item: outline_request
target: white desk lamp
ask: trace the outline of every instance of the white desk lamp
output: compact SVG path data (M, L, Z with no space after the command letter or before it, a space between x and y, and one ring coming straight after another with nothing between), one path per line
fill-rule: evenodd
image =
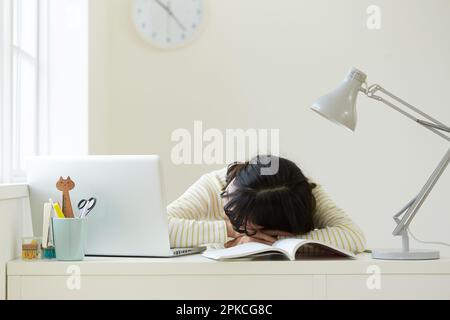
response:
M353 131L355 130L357 121L356 104L358 93L361 92L370 98L382 102L450 142L449 132L450 128L394 95L377 84L367 86L366 81L367 76L362 72L353 68L339 87L330 93L322 97L314 103L311 109L333 122L343 126ZM415 198L410 201L407 205L394 215L394 219L397 225L393 233L394 236L402 235L402 249L396 250L372 250L372 256L376 259L403 260L418 260L439 259L439 251L427 250L413 250L409 248L408 227L423 203L446 168L450 160L450 147L445 155L426 183ZM422 120L417 118L409 112L404 110L380 96L375 94L378 92L382 93L429 121Z

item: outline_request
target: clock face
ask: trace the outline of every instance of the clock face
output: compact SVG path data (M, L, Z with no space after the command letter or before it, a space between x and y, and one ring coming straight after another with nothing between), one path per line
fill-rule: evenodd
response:
M134 0L133 15L135 25L140 34L148 41L156 46L168 48L180 46L193 38L199 29L203 20L203 0Z

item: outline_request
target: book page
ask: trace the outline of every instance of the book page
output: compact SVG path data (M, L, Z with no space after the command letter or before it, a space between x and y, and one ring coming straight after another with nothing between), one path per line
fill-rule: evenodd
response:
M356 255L353 253L324 243L318 241L310 240L306 240L305 243L306 244L319 247L324 253L331 254L344 257L356 258Z
M297 254L297 250L301 247L305 245L317 246L321 248L326 252L341 256L350 257L354 258L355 256L354 254L330 245L317 241L313 240L301 239L289 238L279 240L273 244L273 246L281 249L287 252L292 261Z
M247 257L264 253L279 253L283 254L291 260L295 260L299 248L305 245L317 246L323 249L329 253L332 253L337 255L355 258L356 256L352 253L318 241L296 238L287 238L276 241L272 246L254 242L248 243L225 249L213 250L209 249L203 253L203 256L211 259L220 260Z
M282 250L275 248L271 246L255 242L250 242L233 247L224 249L214 250L208 250L202 254L208 258L217 260L237 258L258 254L271 251L282 252Z
M290 259L295 259L296 252L298 247L300 247L302 244L307 242L307 240L306 239L286 238L288 239L283 239L276 241L273 245L273 247L278 248L284 251L288 254Z

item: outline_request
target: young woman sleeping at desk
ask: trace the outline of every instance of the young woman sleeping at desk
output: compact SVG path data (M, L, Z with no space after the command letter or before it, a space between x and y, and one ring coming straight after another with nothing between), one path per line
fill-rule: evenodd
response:
M363 232L346 214L343 210L337 207L319 184L314 183L304 176L301 170L296 164L289 160L272 156L259 156L249 162L232 164L226 168L205 174L186 191L183 195L168 206L170 243L172 247L192 247L210 243L222 243L226 248L249 242L258 242L270 245L280 237L295 237L320 241L357 254L364 251L366 242ZM267 167L274 161L278 161L278 169L274 174L262 175L262 169Z

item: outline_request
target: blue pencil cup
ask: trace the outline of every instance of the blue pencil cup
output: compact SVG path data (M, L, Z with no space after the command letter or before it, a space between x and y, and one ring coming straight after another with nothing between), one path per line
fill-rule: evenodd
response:
M68 219L52 218L53 233L56 256L56 260L67 261L80 261L84 259L85 253L85 247L87 231L87 219Z

